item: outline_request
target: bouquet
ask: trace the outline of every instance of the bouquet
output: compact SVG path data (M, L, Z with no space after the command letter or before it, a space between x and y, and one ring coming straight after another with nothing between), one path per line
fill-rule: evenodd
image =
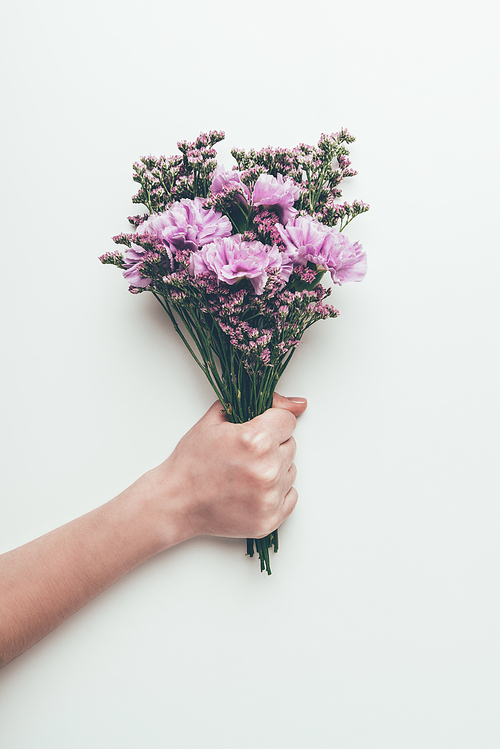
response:
M132 293L151 292L159 301L189 351L206 376L231 421L240 423L251 419L271 407L275 388L306 330L318 320L337 317L339 311L324 302L332 291L319 283L328 270L335 284L362 280L366 272L366 256L358 242L352 243L342 232L352 219L370 208L361 201L340 202L342 180L357 173L351 169L347 145L355 140L346 129L331 135L321 135L317 146L299 145L293 149L267 148L260 151L231 150L236 163L231 171L217 165L215 145L225 137L223 132L212 131L191 142L178 142L179 155L142 158L134 167L133 178L141 187L132 200L146 208L148 212L128 218L135 230L112 238L124 249L104 254L100 261L120 267ZM261 570L271 574L269 548L279 549L277 530L263 539L247 539L247 555L259 554Z

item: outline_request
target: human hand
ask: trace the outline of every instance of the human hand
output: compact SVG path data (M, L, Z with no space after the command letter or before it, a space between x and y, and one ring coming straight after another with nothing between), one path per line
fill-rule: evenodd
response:
M294 431L297 416L305 410L307 401L275 395L273 408L245 424L230 424L218 401L181 440L170 457L161 465L145 474L113 500L35 540L0 556L0 668L44 636L96 595L137 565L166 548L194 536L202 534L237 537L262 538L275 530L292 511L297 501L297 492L292 486L296 477Z
M167 522L171 523L171 512L174 506L178 518L183 518L187 527L184 532L185 537L205 534L218 536L260 538L275 530L293 510L299 496L293 485L296 475L295 458L296 444L292 434L296 425L296 417L305 411L307 404L305 399L291 399L275 394L272 409L244 424L231 424L218 400L180 441L171 456L163 463L151 472L151 476L169 511Z

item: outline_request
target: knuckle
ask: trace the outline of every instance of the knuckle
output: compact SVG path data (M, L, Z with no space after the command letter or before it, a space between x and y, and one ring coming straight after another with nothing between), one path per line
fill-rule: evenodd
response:
M273 444L272 436L266 429L248 429L243 434L243 441L246 449L256 457L262 457L269 453Z
M279 504L279 493L275 490L270 490L263 493L261 499L261 512L262 516L267 517L273 516Z
M254 537L259 538L264 537L274 530L279 524L279 498L277 492L272 491L262 492L255 507L253 527L254 527Z
M277 481L279 477L280 473L280 466L273 462L266 462L265 464L261 464L257 471L257 475L259 482L263 488L269 488L273 486Z

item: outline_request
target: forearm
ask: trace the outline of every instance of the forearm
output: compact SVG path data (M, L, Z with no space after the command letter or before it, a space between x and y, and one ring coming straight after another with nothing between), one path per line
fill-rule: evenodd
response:
M134 567L164 549L188 538L191 534L175 504L175 496L171 497L171 508L163 490L161 507L156 500L155 474L153 470L109 503L19 548L0 556L0 668L58 626L61 622Z

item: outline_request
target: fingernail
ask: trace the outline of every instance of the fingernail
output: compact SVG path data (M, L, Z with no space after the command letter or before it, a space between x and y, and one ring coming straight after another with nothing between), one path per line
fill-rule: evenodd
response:
M297 404L301 404L300 405L307 403L307 399L299 397L292 397L288 396L287 399Z

